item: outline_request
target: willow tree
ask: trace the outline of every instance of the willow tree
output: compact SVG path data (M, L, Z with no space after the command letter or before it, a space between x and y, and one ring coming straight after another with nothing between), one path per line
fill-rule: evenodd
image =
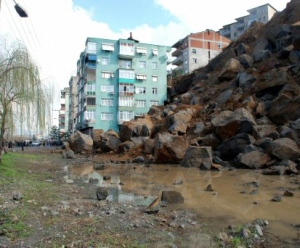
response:
M17 42L10 44L3 38L0 43L0 141L1 139L0 148L3 144L4 136L7 129L13 130L15 126L14 124L16 111L19 110L22 115L27 115L33 111L26 111L24 110L41 109L45 106L45 102L42 83L39 76L39 72L36 65L33 62L26 48L21 43ZM45 119L45 114L42 110L37 113L37 119ZM45 124L43 121L38 122L41 126ZM30 116L23 116L25 121Z

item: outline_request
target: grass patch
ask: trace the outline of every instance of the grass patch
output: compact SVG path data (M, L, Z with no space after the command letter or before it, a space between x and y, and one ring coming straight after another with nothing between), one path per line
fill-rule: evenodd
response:
M33 219L36 219L36 214L40 214L40 207L44 205L51 205L56 203L58 199L59 185L58 186L46 181L47 175L44 173L34 169L42 166L39 161L42 161L43 155L39 154L31 154L10 152L6 154L2 155L2 164L0 164L0 193L4 193L2 198L0 194L0 204L5 204L5 202L9 202L9 207L5 211L1 211L0 220L0 235L4 235L12 240L22 239L31 235L32 229L30 223ZM13 192L21 192L23 198L15 202L13 199ZM32 166L33 170L29 170Z

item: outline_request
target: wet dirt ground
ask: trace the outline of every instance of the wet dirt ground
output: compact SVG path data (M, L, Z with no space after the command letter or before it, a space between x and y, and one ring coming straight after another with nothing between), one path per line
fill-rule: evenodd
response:
M269 231L279 236L284 239L294 239L298 237L298 229L294 227L300 224L300 178L285 175L279 176L269 176L263 175L258 171L250 170L201 171L196 168L184 168L172 165L156 165L146 166L142 164L124 164L120 165L111 163L106 164L105 169L101 171L97 171L93 170L93 161L82 165L72 166L69 169L69 177L74 178L80 177L87 181L91 178L98 178L98 185L112 188L110 198L119 203L140 201L138 196L147 196L160 197L162 190L175 190L180 192L184 198L184 204L172 205L171 209L191 209L206 218L219 218L223 220L225 225L240 225L251 221L258 218L268 220L270 224ZM281 202L271 201L275 196L281 197ZM210 183L213 189L212 191L205 190ZM103 180L103 176L110 175L110 180ZM286 191L291 192L293 196L285 196ZM149 200L143 204L149 204Z

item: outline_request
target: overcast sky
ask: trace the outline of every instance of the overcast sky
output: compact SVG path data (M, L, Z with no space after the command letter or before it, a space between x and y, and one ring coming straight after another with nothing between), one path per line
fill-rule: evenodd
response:
M289 1L285 0L271 0L267 1L257 0L212 0L208 1L190 0L84 0L15 0L28 12L29 18L20 18L14 8L14 0L2 0L0 15L0 33L12 39L24 41L41 72L41 77L45 83L53 83L58 92L68 85L69 80L72 75L76 75L76 64L80 54L84 49L86 37L95 37L113 39L128 38L131 31L134 38L143 43L172 46L178 40L193 32L200 32L210 28L217 31L224 25L232 23L237 18L248 14L247 10L268 3L279 11L283 10Z

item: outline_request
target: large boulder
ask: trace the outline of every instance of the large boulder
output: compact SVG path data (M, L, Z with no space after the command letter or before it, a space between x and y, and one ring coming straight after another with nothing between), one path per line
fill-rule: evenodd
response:
M156 163L160 163L179 164L184 157L186 150L188 147L188 143L184 137L182 136L173 135L165 132L166 133L158 133L156 137L155 136L154 147L154 159Z
M122 142L127 141L132 141L137 145L139 145L143 143L146 139L150 137L154 126L149 116L145 115L144 117L137 118L136 120L124 122L120 128L120 133L119 131L120 138Z
M82 132L78 131L77 131L71 135L68 140L69 146L72 151L74 151L75 154L82 153L83 151L87 152L91 152L93 148L93 140L90 135L83 134Z

